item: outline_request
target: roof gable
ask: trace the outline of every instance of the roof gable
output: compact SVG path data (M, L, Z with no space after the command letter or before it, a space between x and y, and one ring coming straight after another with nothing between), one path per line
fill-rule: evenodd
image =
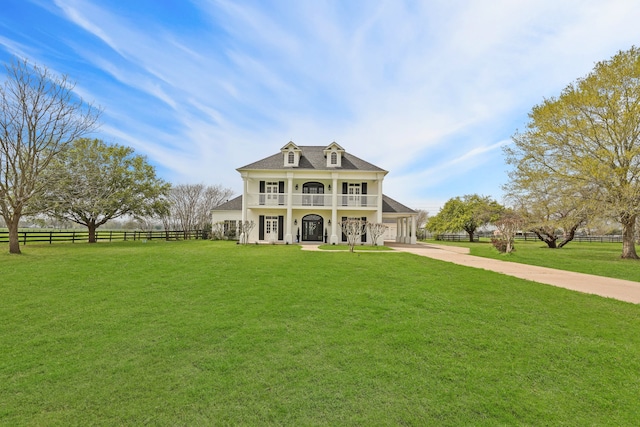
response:
M282 147L280 151L282 152L285 151L300 151L300 149L293 141L289 141L286 145Z
M345 152L344 148L341 147L336 141L333 142L324 148L324 152L326 153L332 151L336 151Z

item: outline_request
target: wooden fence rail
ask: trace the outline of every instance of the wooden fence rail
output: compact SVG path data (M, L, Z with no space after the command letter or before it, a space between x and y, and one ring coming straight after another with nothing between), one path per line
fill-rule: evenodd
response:
M440 234L442 235L437 235L435 236L435 240L446 241L463 241L461 242L469 241L469 235L467 234L462 235L456 234ZM479 236L474 234L473 239L475 241L479 241Z
M96 230L96 241L126 241L167 240L178 240L203 239L203 230L191 230L187 231L177 230L135 231L114 230L104 231ZM50 244L60 242L88 242L88 231L84 230L60 231L31 231L18 231L19 240L22 245L29 243L48 243ZM0 231L0 243L9 243L9 231Z
M606 235L604 236L575 236L572 242L589 242L612 243L622 243L622 236L618 235ZM460 234L443 234L441 235L436 235L434 239L444 241L469 241L469 238L467 234L462 235ZM539 241L538 237L532 233L520 233L515 236L515 240L528 241ZM494 235L481 235L483 236L474 235L474 241L479 241L480 237L491 239ZM562 236L558 236L559 242L562 238Z

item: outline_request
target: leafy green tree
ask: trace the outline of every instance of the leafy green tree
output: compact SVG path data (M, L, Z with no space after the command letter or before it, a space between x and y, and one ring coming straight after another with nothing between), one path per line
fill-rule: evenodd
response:
M50 184L43 176L53 158L68 144L75 139L84 136L96 128L100 111L85 103L73 93L74 85L66 76L56 76L47 69L23 60L14 59L10 64L5 64L6 74L3 82L0 86L0 212L9 230L9 252L19 254L18 228L21 217L39 213L32 206L32 201Z
M534 183L538 181L555 180L558 187L578 189L599 211L600 215L608 215L618 220L623 226L623 241L622 258L638 259L634 243L634 230L637 218L640 214L640 49L633 47L628 50L619 52L609 60L597 63L591 73L566 87L559 96L546 99L539 105L533 107L525 131L516 133L513 137L513 145L505 149L507 162L514 166L511 179Z
M90 244L95 242L96 229L110 220L124 216L144 217L165 213L167 208L166 196L171 185L156 177L154 166L149 165L143 156L135 155L132 148L116 145L108 145L97 139L77 139L51 162L47 175L48 189L38 201L40 210L56 218L72 221L88 228Z
M463 198L457 197L448 200L438 214L429 219L426 226L427 230L433 233L440 233L464 231L468 233L470 242L473 242L473 236L477 229L485 225L498 219L500 214L504 209L504 207L488 196L481 196L475 194L471 195L465 195Z

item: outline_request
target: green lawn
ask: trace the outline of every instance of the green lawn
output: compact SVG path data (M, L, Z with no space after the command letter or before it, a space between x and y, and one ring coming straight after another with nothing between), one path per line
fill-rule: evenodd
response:
M240 246L228 242L190 241L182 242L137 242L27 246L21 256L0 255L0 425L170 425L417 425L484 426L507 425L640 425L640 306L543 285L403 253L356 253L329 251L302 251L295 245Z
M515 245L516 251L510 254L501 254L494 248L488 240L484 239L479 242L449 242L430 240L424 242L429 243L457 246L468 247L473 255L521 263L616 278L640 282L640 260L631 260L621 259L622 243L603 243L571 242L561 249L550 249L541 241L522 241L516 240ZM640 245L637 249L640 254Z
M354 251L389 251L394 250L388 246L384 246L372 245L369 244L365 245L354 245ZM335 245L324 244L319 246L319 249L323 250L344 251L349 251L349 246L345 244Z

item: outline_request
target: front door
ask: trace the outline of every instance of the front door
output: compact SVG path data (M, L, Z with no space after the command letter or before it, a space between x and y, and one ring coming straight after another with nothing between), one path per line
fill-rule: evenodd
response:
M302 222L302 241L323 241L323 219L319 215L311 214L303 217Z
M278 216L265 216L265 240L273 242L278 240Z

